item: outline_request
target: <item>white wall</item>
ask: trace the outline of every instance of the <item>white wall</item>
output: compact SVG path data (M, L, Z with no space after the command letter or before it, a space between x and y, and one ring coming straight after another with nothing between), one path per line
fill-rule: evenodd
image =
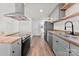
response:
M35 35L40 35L40 20L38 19L34 20L32 20L32 34Z
M13 3L0 3L0 16L5 14L8 13L16 11L15 10L15 4Z
M0 3L0 32L11 33L19 31L18 30L18 21L8 17L7 17L3 15L11 12L14 12L15 10L15 4L13 3Z
M24 33L32 32L32 20L27 20L25 21L20 21L19 24L19 32Z
M45 4L41 3L35 3L37 4L33 3L33 4L28 3L26 4L25 5L25 14L28 18L28 16L32 18L33 22L32 20L32 31L33 33L31 34L36 35L40 35L41 30L40 27L40 18L43 17L47 17L49 14L54 8L57 4L57 3L54 4L50 3L52 4L48 3ZM45 10L44 11L41 15L40 10L41 9Z
M52 14L51 14L50 18L53 18L55 20L59 19L59 7L56 7Z
M5 32L10 33L18 32L19 28L18 29L19 24L18 21L13 19L12 21L11 19L7 21L6 27L7 31Z
M71 18L65 21L60 22L56 23L55 24L55 29L65 30L64 29L64 23L67 21L72 21L74 25L74 30L75 32L79 32L79 16L77 16L72 18ZM66 16L73 14L77 12L79 12L79 3L78 3L74 5L73 6L66 10ZM68 30L70 30L69 28Z
M17 32L18 32L18 25L19 25L17 20L11 19L3 16L3 18L1 15L0 24L0 32L10 33Z
M24 21L19 21L15 19L13 19L9 17L4 16L4 14L15 12L15 4L13 3L3 3L1 4L0 2L0 33L4 32L4 33L8 34L6 33L10 34L11 33L18 32L25 33L33 31L32 30L32 23L31 19ZM17 8L18 8L18 7L17 6Z

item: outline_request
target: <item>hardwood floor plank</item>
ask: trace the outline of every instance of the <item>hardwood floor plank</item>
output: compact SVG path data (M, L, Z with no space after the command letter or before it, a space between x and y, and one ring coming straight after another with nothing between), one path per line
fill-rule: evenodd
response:
M40 36L34 36L31 41L31 45L29 54L31 54L28 56L54 56L53 52L52 51L49 47L47 43L42 39L41 38Z

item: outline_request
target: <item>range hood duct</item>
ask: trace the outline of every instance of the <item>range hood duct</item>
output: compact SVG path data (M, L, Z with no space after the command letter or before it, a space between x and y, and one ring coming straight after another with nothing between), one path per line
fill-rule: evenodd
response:
M11 18L16 19L20 21L21 20L26 20L27 18L28 17L24 16L24 3L15 3L15 12L9 13L4 15Z

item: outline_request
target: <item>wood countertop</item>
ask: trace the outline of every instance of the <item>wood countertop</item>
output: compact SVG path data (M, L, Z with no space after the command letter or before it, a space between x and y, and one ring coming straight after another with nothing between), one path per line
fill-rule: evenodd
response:
M17 32L17 33L6 35L7 36L18 37L22 36L21 35L20 32ZM27 32L26 35L29 34L27 35L31 35L31 32ZM24 33L24 35L25 35L25 34Z
M69 35L63 31L58 30L60 31L56 30L58 31L54 30L56 31L52 30L54 31L50 30L48 32L52 33L56 36L64 40L77 46L79 46L79 36L74 36L69 34ZM64 34L63 35L63 33L64 33ZM67 37L66 38L66 36L67 36ZM69 36L69 37L68 38L68 36Z
M4 34L0 35L0 43L2 44L3 43L7 43L11 44L18 40L20 38L21 38L19 34L19 32L15 32L17 33L10 34L6 35L8 34ZM30 31L29 33L27 33L25 34L31 35Z
M15 37L7 36L9 37L4 36L0 36L0 44L7 44L5 43L11 44L17 41L20 37Z

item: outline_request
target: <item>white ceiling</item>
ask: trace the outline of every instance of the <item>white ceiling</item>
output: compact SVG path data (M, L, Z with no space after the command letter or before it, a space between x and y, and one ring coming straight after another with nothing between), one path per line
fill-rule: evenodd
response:
M57 4L58 3L26 3L25 6L25 15L33 19L41 19L43 17L48 17L48 16L53 10ZM40 9L43 9L43 13L40 13Z

